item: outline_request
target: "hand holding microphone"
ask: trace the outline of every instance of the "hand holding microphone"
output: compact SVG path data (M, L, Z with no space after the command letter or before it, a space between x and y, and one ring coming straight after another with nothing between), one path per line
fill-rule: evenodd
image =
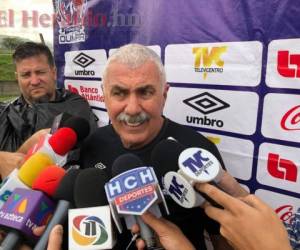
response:
M195 191L193 187L195 183L203 183L211 181L218 182L223 175L224 171L221 167L219 162L214 155L204 149L194 147L190 148L185 147L181 144L174 140L166 139L157 144L153 150L151 156L151 163L163 178L163 184L166 190L173 200L181 206L183 207L190 208L198 206L204 203L205 199L197 192Z
M194 246L191 243L177 226L171 222L163 218L158 218L154 215L149 212L146 212L141 216L143 221L153 229L158 237L161 244L166 250L178 250L180 245L180 250L195 250ZM141 250L145 248L145 243L142 239L138 239L136 243L137 250ZM140 229L136 227L132 229L132 233L138 233Z

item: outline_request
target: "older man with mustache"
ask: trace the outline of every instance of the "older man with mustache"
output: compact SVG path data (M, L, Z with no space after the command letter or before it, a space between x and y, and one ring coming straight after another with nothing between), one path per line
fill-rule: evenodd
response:
M91 167L101 168L110 177L112 163L119 156L125 153L132 153L141 158L145 165L151 165L150 156L153 149L161 140L171 137L187 147L200 147L209 151L217 157L223 166L224 165L220 154L215 145L202 135L191 129L183 126L172 121L162 115L169 87L166 81L165 71L161 61L155 52L144 46L137 44L129 44L118 49L108 60L103 76L103 87L104 99L109 117L111 121L111 125L99 128L87 139L81 149L81 164L82 168ZM225 244L219 236L219 228L217 224L207 217L201 208L184 209L166 197L171 214L168 218L178 226L193 243L197 249L206 249L204 241L203 230L207 230L214 240L214 245L225 249ZM228 185L238 195L247 194L234 179L225 172L224 177L229 179ZM131 238L129 234L123 233L118 239L118 243L115 249L125 249Z

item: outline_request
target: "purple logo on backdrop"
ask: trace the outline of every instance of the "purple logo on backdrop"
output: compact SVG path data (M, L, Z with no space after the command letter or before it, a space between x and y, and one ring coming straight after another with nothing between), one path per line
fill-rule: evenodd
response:
M139 215L144 213L158 198L155 189L155 185L158 183L151 167L140 167L123 173L115 177L108 182L105 186L109 201L114 201L116 206L119 213L130 214L135 214Z
M55 0L56 13L57 21L59 25L59 44L66 44L80 42L85 42L86 36L84 29L84 18L86 10L87 0Z

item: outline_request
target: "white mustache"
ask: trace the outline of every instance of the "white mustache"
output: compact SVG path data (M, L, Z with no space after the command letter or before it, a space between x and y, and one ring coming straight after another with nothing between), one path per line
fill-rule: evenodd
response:
M117 120L119 121L123 121L130 124L141 123L142 123L150 119L150 114L149 116L146 112L142 112L136 115L132 116L127 114L123 112L117 116Z

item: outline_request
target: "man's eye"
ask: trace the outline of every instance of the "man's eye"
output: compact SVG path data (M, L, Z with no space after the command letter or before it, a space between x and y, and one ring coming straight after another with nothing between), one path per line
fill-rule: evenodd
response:
M152 89L143 89L141 90L140 91L140 95L144 97L149 97L153 95L154 94L154 90Z
M37 75L42 75L47 73L47 71L43 71L45 70L41 71L37 71L37 73L36 71Z
M113 90L112 93L113 97L114 96L122 97L125 96L125 92L123 91L117 90Z
M21 72L20 77L24 78L28 78L30 75L30 73L22 73Z

